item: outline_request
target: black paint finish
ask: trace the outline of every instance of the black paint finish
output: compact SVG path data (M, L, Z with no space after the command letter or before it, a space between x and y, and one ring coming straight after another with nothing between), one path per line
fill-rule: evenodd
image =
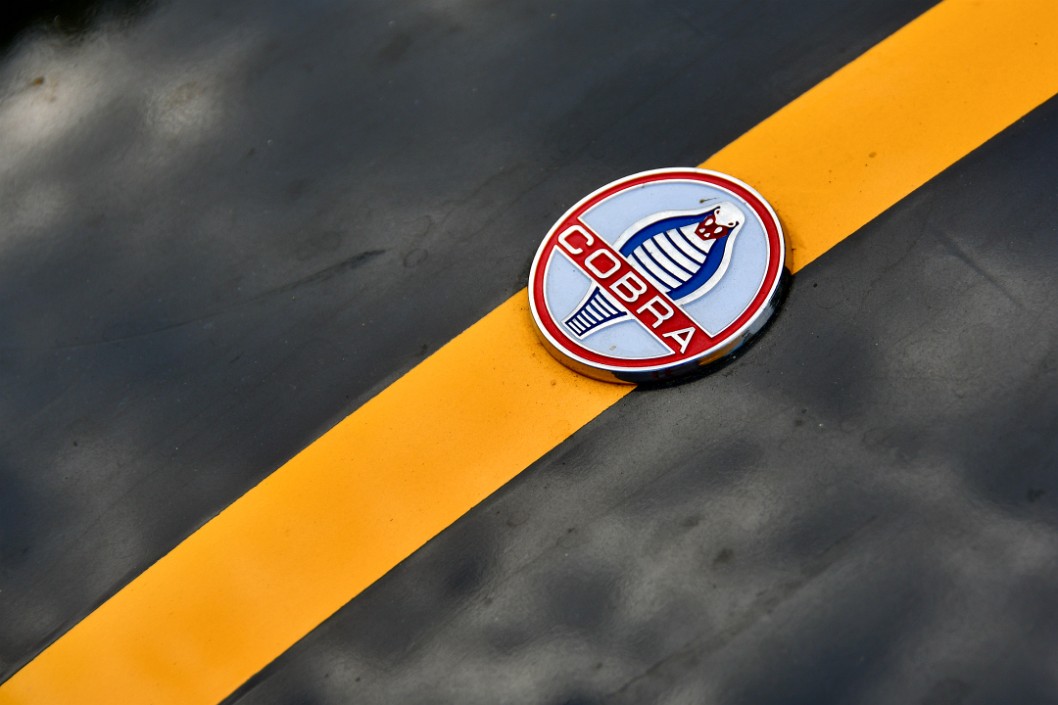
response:
M712 377L673 389L637 392L574 436L397 568L277 661L228 702L250 705L313 703L849 703L1049 703L1058 700L1054 676L1058 582L1058 434L1058 349L1052 301L1057 297L1058 229L1050 215L1057 206L1058 100L1052 101L873 222L797 276L790 300L771 332L745 358Z
M534 246L557 215L591 188L638 169L696 163L932 4L923 0L876 3L666 2L363 2L350 3L158 3L131 19L106 15L77 36L24 33L0 65L0 680L179 541L384 386L523 285ZM1054 272L1058 108L1052 102L885 215L797 277L785 310L768 336L735 365L687 387L636 393L566 443L358 598L231 700L248 703L591 702L1053 702L1054 648L1056 438Z

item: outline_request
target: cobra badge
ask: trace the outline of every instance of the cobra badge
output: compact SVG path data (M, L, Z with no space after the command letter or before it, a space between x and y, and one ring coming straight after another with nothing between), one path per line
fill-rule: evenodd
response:
M557 222L544 239L533 262L529 289L531 310L543 339L553 355L571 368L598 379L635 383L666 380L693 373L731 355L763 328L777 308L781 284L785 278L785 244L782 229L772 208L754 189L730 176L700 169L680 168L641 172L610 184L581 200Z

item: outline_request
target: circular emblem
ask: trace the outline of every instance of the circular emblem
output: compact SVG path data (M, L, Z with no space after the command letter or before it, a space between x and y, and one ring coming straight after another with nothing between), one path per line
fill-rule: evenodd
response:
M763 328L777 308L781 282L785 276L785 243L779 220L768 203L751 187L727 175L701 169L681 168L642 172L611 183L580 201L554 225L542 242L532 265L529 290L531 310L544 340L554 356L577 371L599 379L635 383L666 380L691 373L731 355Z

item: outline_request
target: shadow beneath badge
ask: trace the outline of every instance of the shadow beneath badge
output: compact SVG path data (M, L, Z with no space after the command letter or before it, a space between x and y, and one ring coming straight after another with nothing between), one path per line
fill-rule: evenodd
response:
M784 268L779 280L775 293L769 305L771 310L762 326L755 331L749 332L737 346L719 358L693 368L676 371L669 376L653 381L638 381L625 379L618 375L623 381L637 384L636 392L660 390L693 382L722 370L740 358L770 330L779 316L792 287L794 277L788 268Z

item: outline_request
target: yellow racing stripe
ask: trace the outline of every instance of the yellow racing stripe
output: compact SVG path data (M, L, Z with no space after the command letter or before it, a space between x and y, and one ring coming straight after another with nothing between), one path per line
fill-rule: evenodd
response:
M169 553L58 640L0 687L0 705L146 703L161 705L209 705L220 700L433 536L627 393L629 388L580 378L552 360L534 338L524 291L510 299L336 426ZM1058 11L1053 0L945 0L737 140L702 165L733 174L758 188L773 203L790 237L795 271L1058 91Z
M922 184L1058 92L1058 3L1054 0L946 0L894 34L710 158L703 166L730 173L750 183L771 202L791 243L793 271L803 267Z

